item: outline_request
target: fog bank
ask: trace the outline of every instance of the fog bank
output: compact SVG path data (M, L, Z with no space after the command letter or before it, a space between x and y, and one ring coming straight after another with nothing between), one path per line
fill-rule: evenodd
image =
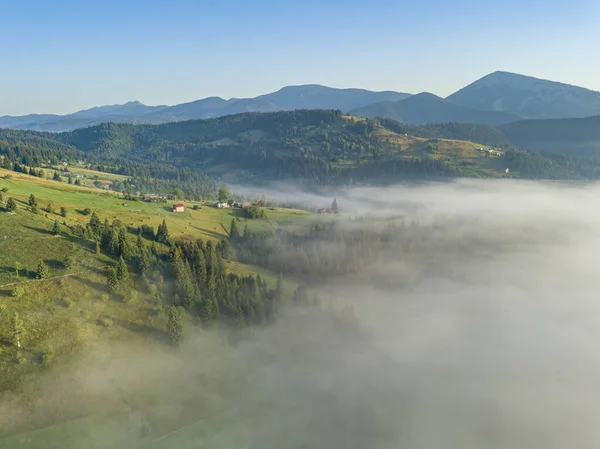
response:
M600 184L582 186L551 183L471 180L413 187L360 188L336 192L343 225L371 227L372 222L355 221L357 215L380 219L403 216L406 223L418 223L412 232L400 227L394 238L407 243L405 251L391 250L357 276L335 277L311 290L319 294L322 304L305 308L289 307L273 326L253 330L250 336L234 345L212 332L189 330L185 344L177 349L127 341L117 347L98 348L72 370L45 378L35 408L19 408L19 401L11 397L0 404L0 426L29 419L34 414L77 412L109 417L80 432L63 432L63 447L84 447L93 440L98 447L211 448L463 448L597 448L600 444L600 429L593 424L600 408L595 392L600 381L600 275L597 259L600 249ZM309 203L327 208L333 196L318 196L279 186L274 191L260 190L269 200Z

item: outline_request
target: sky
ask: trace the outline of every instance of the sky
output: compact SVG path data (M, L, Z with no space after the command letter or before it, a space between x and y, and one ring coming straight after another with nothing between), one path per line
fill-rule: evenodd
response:
M578 85L600 91L600 58L594 57L600 37L600 7L595 0L392 0L285 0L113 1L94 2L65 0L0 0L0 115L21 115L31 113L69 113L95 106L136 100L150 105L182 103L209 96L250 97L274 91L284 86L315 83L335 87L353 87L414 93L428 91L444 97L491 72L502 70Z

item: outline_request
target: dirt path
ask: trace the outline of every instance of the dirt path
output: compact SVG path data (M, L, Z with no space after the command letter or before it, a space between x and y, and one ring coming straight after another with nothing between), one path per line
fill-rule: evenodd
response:
M0 288L10 287L13 286L30 283L35 282L51 281L52 280L73 276L91 271L94 269L103 269L109 266L103 266L101 267L97 267L90 269L80 271L63 275L55 276L43 279L32 279L24 281L16 282L0 285Z

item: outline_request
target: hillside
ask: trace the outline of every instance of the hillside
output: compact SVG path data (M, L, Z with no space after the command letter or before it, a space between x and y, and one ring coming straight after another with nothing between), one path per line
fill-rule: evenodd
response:
M573 155L600 156L600 116L578 119L564 119L530 120L521 121L504 125L498 128L514 146L538 151Z
M580 118L600 114L600 92L562 83L539 79L512 73L498 71L488 75L463 88L445 99L450 102L470 108L493 111L503 111L519 115L525 118L537 119L556 118Z
M497 125L522 119L519 115L500 111L489 111L479 110L455 104L429 93L421 93L396 102L385 102L373 104L351 111L354 116L373 118L378 117L390 118L401 122L411 124L422 124L456 122Z
M336 109L346 111L382 101L395 101L406 98L411 94L387 91L383 92L375 92L362 89L340 89L317 85L286 86L276 92L243 99L234 98L227 100L217 97L210 97L191 102L170 106L147 106L137 101L132 101L122 105L101 106L65 115L55 115L51 114L39 115L34 114L18 117L0 116L0 128L8 128L56 132L67 131L108 122L147 124L156 124L197 119L204 119L248 112L270 112L301 109Z
M372 120L343 115L339 111L317 110L300 110L269 113L247 113L211 119L170 123L158 125L104 124L60 134L38 133L27 131L0 131L0 144L4 135L20 141L23 146L0 148L12 162L37 166L50 159L54 164L66 159L74 160L84 159L101 171L107 171L126 176L125 180L115 184L121 191L134 192L138 191L170 193L181 188L188 197L196 199L214 197L218 184L223 182L260 184L271 181L288 180L312 186L360 184L385 184L411 179L450 178L465 176L506 176L505 169L516 167L503 162L504 151L513 146L509 134L519 143L526 141L517 139L516 126L504 128L487 125L450 123L421 126L409 125L389 119ZM540 156L531 155L527 163L546 167L538 170L520 169L509 176L560 179L576 179L594 177L589 170L582 171L540 161ZM478 150L489 146L500 149L493 153ZM571 161L569 167L589 164ZM576 139L568 148L576 148Z

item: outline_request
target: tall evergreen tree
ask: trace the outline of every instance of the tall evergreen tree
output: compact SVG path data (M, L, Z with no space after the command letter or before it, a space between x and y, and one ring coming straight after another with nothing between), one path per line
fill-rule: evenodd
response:
M120 257L117 265L116 270L117 279L120 281L124 281L128 279L129 277L129 273L127 265L123 257Z
M60 226L58 222L59 221L55 219L53 226L52 231L54 235L59 235L61 232Z
M37 279L45 279L49 277L49 269L48 267L43 260L40 259L37 266L36 275Z
M138 264L139 269L140 273L144 276L148 276L151 272L152 268L149 253L148 255L148 250L144 248L140 253Z
M239 240L240 234L237 224L237 220L234 218L232 221L229 234L229 238L233 241Z
M331 210L334 214L338 214L339 212L338 203L337 205L337 200L338 199L334 198L331 206Z
M95 240L99 239L101 237L102 225L102 224L99 218L95 212L92 212L88 226L90 229L93 235Z
M33 207L38 205L37 200L33 194L30 194L28 201L29 206Z
M163 219L163 222L158 227L156 235L156 240L157 242L166 244L168 242L169 238L169 232L167 227L166 220Z
M118 291L119 283L119 279L115 267L109 267L108 271L107 282L108 285L110 289L114 294Z
M172 306L169 310L167 326L167 332L169 336L171 342L175 347L181 344L183 340L183 318L186 312L180 307Z

